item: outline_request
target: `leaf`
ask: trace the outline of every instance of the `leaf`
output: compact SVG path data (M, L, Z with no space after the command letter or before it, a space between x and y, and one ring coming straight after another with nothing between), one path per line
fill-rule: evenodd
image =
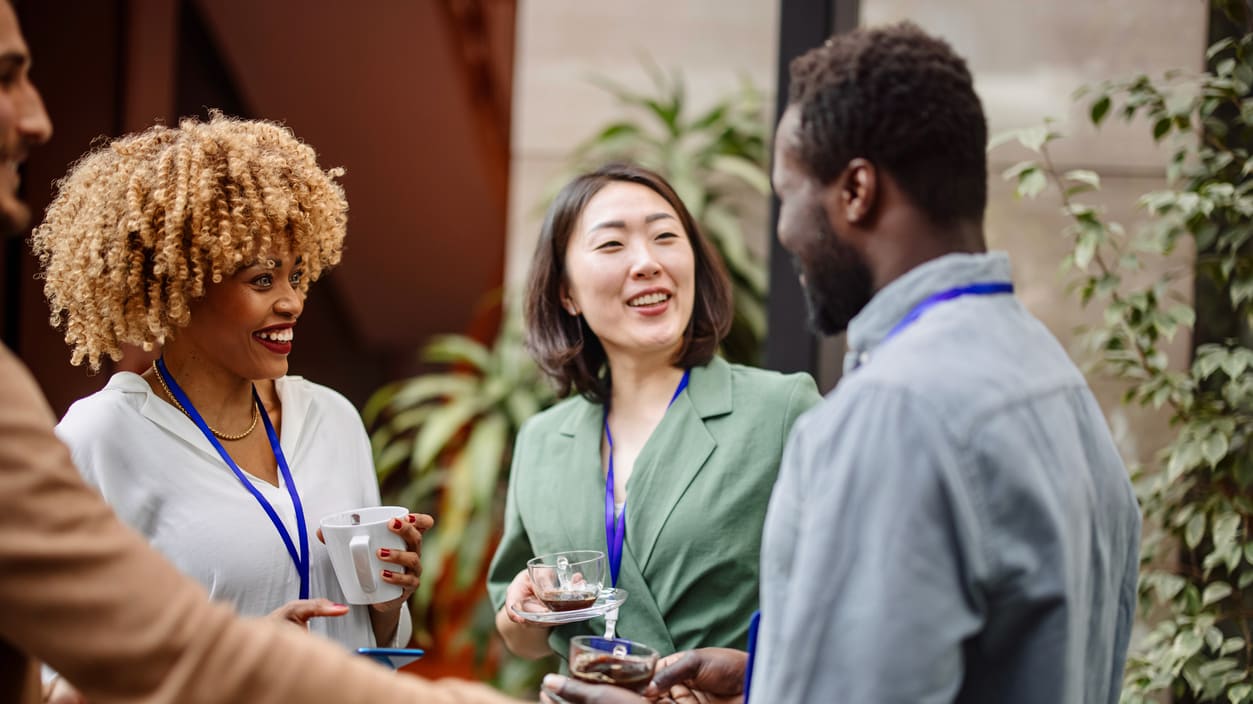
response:
M362 410L361 415L363 422L366 427L371 427L385 407L392 401L400 384L393 383L383 387L370 396Z
M1154 582L1154 589L1157 595L1159 602L1163 603L1168 602L1180 593L1186 584L1186 580L1180 576L1167 573L1158 573Z
M1213 520L1213 541L1215 550L1226 550L1235 543L1238 530L1242 519L1240 515L1233 513L1225 513Z
M1219 648L1218 651L1219 655L1226 655L1241 649L1244 647L1244 640L1240 637L1232 637L1226 639Z
M1172 123L1169 118L1160 118L1155 124L1153 128L1153 137L1155 141L1160 141L1169 131L1171 129Z
M431 415L419 432L414 446L412 463L414 467L420 469L428 466L446 447L450 441L480 409L479 400L472 398L458 398Z
M1173 656L1181 660L1189 658L1199 652L1203 646L1202 638L1191 630L1180 632L1174 640L1171 650Z
M1094 189L1100 189L1100 176L1095 172L1090 170L1079 169L1069 171L1064 174L1063 178L1067 180L1074 181L1086 184L1090 186Z
M1191 306L1180 304L1170 309L1169 314L1171 318L1179 324L1188 327L1193 327L1195 324L1195 311Z
M714 171L718 171L739 178L763 195L769 195L771 191L770 180L764 168L740 155L714 155L710 162L710 168Z
M1216 42L1208 47L1205 53L1205 57L1207 61L1213 61L1216 56L1233 46L1235 39L1231 37L1226 37Z
M466 444L465 451L468 455L473 474L472 484L475 507L479 509L489 509L498 486L499 479L505 472L505 457L506 447L510 441L509 423L501 413L493 412L482 416L475 424Z
M1021 197L1034 198L1046 188L1048 183L1047 178L1044 172L1038 169L1029 170L1020 175L1016 193Z
M1206 630L1205 638L1206 644L1211 651L1217 651L1221 648L1223 641L1223 634L1221 630L1215 627L1212 627Z
M379 453L376 460L376 473L378 477L378 482L381 483L385 480L398 468L403 465L410 455L412 442L408 440L403 440L390 444Z
M1201 446L1202 455L1211 467L1215 467L1227 454L1229 447L1229 442L1226 436L1219 432L1214 432L1204 439Z
M1093 103L1090 109L1090 119L1094 125L1099 126L1106 116L1109 111L1111 104L1111 98L1107 95L1102 95Z
M1185 543L1190 549L1194 549L1199 545L1205 530L1205 514L1199 513L1190 519L1185 529Z
M639 125L633 123L622 121L609 124L597 134L588 140L585 146L591 146L608 142L612 143L625 138L638 136L643 132Z
M426 361L435 363L468 364L481 373L489 368L491 356L489 350L481 343L464 335L437 335L423 348L422 358Z
M1205 606L1221 601L1233 593L1231 586L1223 582L1216 582L1208 585L1204 590L1202 598L1202 605Z
M1221 366L1225 374L1231 379L1237 379L1243 374L1245 370L1253 361L1253 352L1247 349L1241 349L1230 352L1222 362Z
M483 570L485 554L492 534L492 517L490 512L485 511L474 514L467 523L458 546L456 557L458 565L454 582L457 589L465 590L475 585L475 580Z
M430 374L409 379L400 384L391 401L391 406L397 409L409 408L424 403L450 398L457 398L473 394L479 384L479 378L470 374L449 373L447 374Z
M1052 140L1056 135L1050 132L1046 126L1037 126L1019 130L1016 137L1021 145L1035 152L1039 153L1044 144Z

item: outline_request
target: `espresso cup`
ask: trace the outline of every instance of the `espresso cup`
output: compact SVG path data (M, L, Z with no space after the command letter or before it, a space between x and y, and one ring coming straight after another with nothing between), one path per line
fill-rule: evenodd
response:
M406 551L408 547L403 538L389 530L389 524L396 518L404 519L409 513L407 508L395 506L359 508L327 515L320 520L320 528L337 578L347 602L351 604L372 604L398 599L403 593L403 587L382 581L381 571L386 570L401 574L406 570L400 565L380 560L377 555L378 549L385 548L395 551Z
M579 610L592 606L602 590L607 571L607 561L604 552L589 550L574 550L538 556L528 560L527 567L533 592L537 598L553 611L564 611Z
M646 645L624 639L582 635L573 637L570 642L568 664L571 675L578 680L595 684L610 684L640 693L647 687L652 678L659 655L657 650Z

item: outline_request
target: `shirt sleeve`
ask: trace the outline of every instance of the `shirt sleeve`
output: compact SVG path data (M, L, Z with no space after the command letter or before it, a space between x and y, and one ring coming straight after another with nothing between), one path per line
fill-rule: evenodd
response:
M980 627L982 607L971 576L978 561L977 532L956 472L958 461L953 444L935 415L901 390L861 387L844 403L827 403L796 430L784 463L791 489L794 531L784 533L791 544L790 578L776 581L783 593L768 599L762 625L771 671L759 673L752 694L753 702L855 701L885 703L951 702L961 684L964 640Z

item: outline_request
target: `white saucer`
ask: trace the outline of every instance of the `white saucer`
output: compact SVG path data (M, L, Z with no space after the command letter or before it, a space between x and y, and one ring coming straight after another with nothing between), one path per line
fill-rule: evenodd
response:
M511 611L522 618L533 623L549 625L563 624L584 621L603 615L612 610L621 606L627 600L627 592L622 589L603 589L593 605L583 609L567 611L546 611L540 612L522 611L514 607Z

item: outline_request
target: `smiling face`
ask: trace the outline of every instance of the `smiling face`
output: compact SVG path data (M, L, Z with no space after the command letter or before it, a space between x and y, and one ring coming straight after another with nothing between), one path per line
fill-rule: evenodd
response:
M215 366L240 378L250 380L273 379L286 375L288 368L288 355L292 349L294 326L303 309L305 295L300 284L303 274L300 262L295 260L283 249L238 270L218 283L207 286L204 297L193 303L189 324L170 342L188 348L200 364Z
M0 1L0 234L12 234L25 228L30 218L29 208L18 196L19 180L18 169L26 157L30 147L46 142L51 135L52 127L39 94L29 77L30 58L13 9L9 3Z
M572 315L582 315L589 328L597 335L611 360L617 355L648 356L663 352L669 361L679 350L692 315L695 295L695 261L691 240L673 207L661 195L646 186L617 180L606 185L588 201L573 229L565 253L566 278L561 305Z

